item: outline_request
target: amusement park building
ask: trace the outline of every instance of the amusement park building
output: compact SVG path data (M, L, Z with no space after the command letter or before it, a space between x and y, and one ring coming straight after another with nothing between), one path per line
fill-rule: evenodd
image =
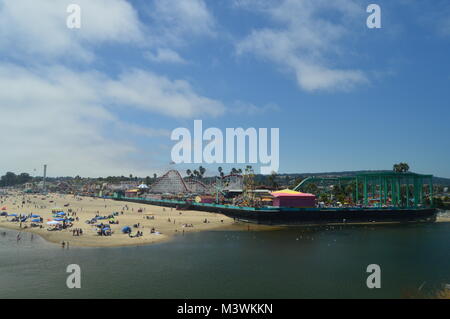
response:
M287 189L279 191L270 193L274 197L273 202L273 206L280 207L305 208L315 207L316 197L315 195L311 194L298 192Z

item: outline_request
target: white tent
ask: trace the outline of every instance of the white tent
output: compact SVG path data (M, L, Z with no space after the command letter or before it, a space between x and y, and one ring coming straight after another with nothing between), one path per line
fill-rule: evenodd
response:
M57 221L50 221L46 223L48 224L46 225L57 225L61 223Z
M146 184L142 184L137 187L140 189L148 189L149 188Z

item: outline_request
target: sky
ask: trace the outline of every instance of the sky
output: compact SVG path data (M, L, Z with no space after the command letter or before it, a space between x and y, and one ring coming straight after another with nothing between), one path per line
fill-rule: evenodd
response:
M215 174L217 167L244 167L246 164L172 164L171 151L176 142L170 138L174 129L183 127L193 130L194 120L202 120L204 129L214 127L225 132L226 128L279 128L279 173L292 173L392 169L393 163L408 162L412 171L450 178L450 61L450 2L445 0L424 1L416 0L363 1L359 0L151 0L0 0L0 101L1 137L0 174L9 171L41 175L43 164L47 164L49 176L150 176L172 169L184 170L204 165L209 175ZM381 29L368 29L366 8L373 2L381 7ZM69 4L77 4L81 9L81 28L67 28Z

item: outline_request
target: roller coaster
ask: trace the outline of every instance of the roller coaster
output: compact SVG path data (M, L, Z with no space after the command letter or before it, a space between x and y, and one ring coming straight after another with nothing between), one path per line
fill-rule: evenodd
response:
M218 191L221 192L229 190L242 189L243 187L243 178L241 175L231 174L217 179L213 182L206 182L206 180L201 180L191 177L184 179L177 170L170 170L158 179L150 188L149 193L158 194L163 194L167 193L172 194L212 194Z

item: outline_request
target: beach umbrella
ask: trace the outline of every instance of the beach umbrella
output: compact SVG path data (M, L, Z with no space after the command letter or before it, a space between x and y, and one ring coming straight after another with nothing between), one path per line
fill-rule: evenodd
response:
M62 218L56 218L53 220L58 221L63 221L66 219Z
M131 228L128 226L122 228L122 232L126 234L129 233L131 233Z
M10 214L9 216L17 217L19 215L15 214Z
M0 216L8 216L8 213L6 212L2 212L1 214L0 212Z
M5 205L4 208L3 206L1 210L7 210L7 207Z
M56 215L61 216L65 215L67 214L63 212L59 212L57 213L56 214Z
M40 219L32 219L32 222L40 222Z
M61 224L57 221L51 221L47 222L47 225L56 225Z
M34 214L30 216L34 218L39 218L40 216L41 215L37 215Z

